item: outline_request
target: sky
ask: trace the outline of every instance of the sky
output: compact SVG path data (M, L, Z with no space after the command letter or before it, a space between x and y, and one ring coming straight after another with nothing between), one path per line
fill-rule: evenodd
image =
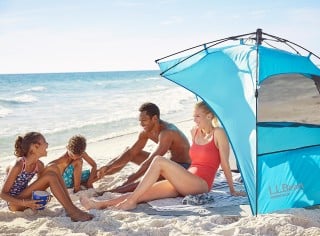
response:
M116 0L0 0L0 74L75 72L145 70L158 70L155 60L175 52L200 44L218 39L240 34L255 32L257 28L261 28L264 32L284 38L301 45L320 56L320 1L316 0L301 1L297 0L260 1L254 0Z

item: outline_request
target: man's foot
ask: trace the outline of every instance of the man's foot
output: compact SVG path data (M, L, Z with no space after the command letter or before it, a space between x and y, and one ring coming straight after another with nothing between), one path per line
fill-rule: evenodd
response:
M96 204L97 202L88 198L87 196L84 195L80 196L80 199L79 197L81 205L87 210L94 209L98 209Z

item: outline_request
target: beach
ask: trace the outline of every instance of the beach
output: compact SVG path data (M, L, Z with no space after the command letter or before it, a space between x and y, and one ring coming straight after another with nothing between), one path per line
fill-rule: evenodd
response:
M222 208L209 215L201 216L196 214L170 215L150 210L149 204L141 204L135 211L99 210L89 210L94 216L93 220L86 222L72 222L58 202L53 198L48 204L45 210L34 212L30 210L14 213L9 211L4 201L0 200L0 221L1 235L122 235L241 235L320 235L320 208L306 209L292 209L276 213L254 216L252 216L248 206L233 206ZM94 157L99 167L118 154L130 143L135 139L136 134L129 135L120 137L111 141L107 140L89 144L87 150L90 155ZM129 165L123 170L117 174L105 177L94 184L95 190L104 190L117 185L124 181L126 176L137 167L133 165ZM82 208L79 200L80 194L85 194L89 196L94 196L95 192L93 189L85 190L73 194L71 189L68 189L72 199L78 207ZM50 152L47 157L42 158L46 162L65 150L61 149ZM188 121L177 124L183 131L188 132L188 128L192 121ZM106 193L98 199L107 199L117 195L110 193ZM147 150L153 148L153 143L147 144Z
M86 86L85 82L91 75L82 80L77 76L79 88L51 91L51 87L43 82L21 88L19 93L8 94L7 97L23 99L7 100L0 97L1 127L6 127L1 132L2 140L2 164L0 168L0 183L5 179L5 168L14 158L10 153L15 135L26 130L21 126L29 124L28 129L35 127L43 132L48 139L49 144L48 155L40 159L46 164L64 153L67 139L72 134L81 133L88 137L87 153L94 158L99 168L118 155L135 141L139 128L137 117L139 104L143 101L150 100L160 105L164 119L172 121L189 137L189 130L193 126L192 111L195 97L170 83L164 83L156 76L157 72L142 72L143 76L139 77L141 73L113 75L120 78L122 88L113 81L114 77L106 82L102 79L92 82L100 87L86 88L92 90L92 94L87 91L87 97L74 95ZM120 211L111 209L99 210L88 210L94 216L93 220L86 222L72 222L58 201L53 197L44 210L35 212L29 209L22 212L10 212L7 207L7 203L0 199L0 235L126 235L260 235L320 235L320 206L306 209L290 209L279 212L252 216L249 205L233 205L210 209L210 214L197 214L193 212L164 212L155 210L147 203L140 204L134 211ZM119 185L138 167L129 163L121 172L110 176L106 176L94 184L94 189L83 190L75 194L70 189L68 190L73 201L78 207L84 210L79 201L81 194L96 198L96 191L102 191ZM139 89L135 94L137 84L129 83L130 80L144 84L144 90L152 91L152 95ZM49 94L60 95L42 104L42 99ZM31 107L36 115L29 113L23 117L21 111ZM108 199L118 195L106 192L100 199ZM95 92L99 96L106 94L104 99L99 100L95 97L90 98ZM41 109L47 109L48 106L58 111L44 113ZM145 150L151 151L155 144L150 142L146 146ZM109 89L112 84L113 91L100 91L96 88ZM63 102L68 97L70 101L67 106L62 106ZM237 167L231 155L231 168ZM47 122L48 126L41 126L40 122ZM57 129L54 122L58 123L61 129ZM88 119L90 113L95 119ZM60 118L57 114L61 114L64 118ZM108 88L103 86L108 82ZM64 89L69 87L67 82Z

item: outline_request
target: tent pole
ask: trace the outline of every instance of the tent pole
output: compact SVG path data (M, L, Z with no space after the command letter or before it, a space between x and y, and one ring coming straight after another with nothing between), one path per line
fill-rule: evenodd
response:
M258 119L258 92L259 72L259 45L261 45L263 40L262 35L262 29L257 29L256 34L256 50L257 54L256 55L256 77L255 92L256 118L256 140L255 138L256 151L255 155L256 161L256 210L255 214L257 217L258 213L258 160L258 129L257 125Z

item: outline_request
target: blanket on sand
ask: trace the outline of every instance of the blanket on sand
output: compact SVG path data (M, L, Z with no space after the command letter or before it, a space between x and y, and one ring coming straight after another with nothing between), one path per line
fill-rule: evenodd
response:
M198 195L189 195L185 197L181 197L161 199L147 202L154 210L159 211L190 211L195 213L207 215L211 212L208 208L218 208L231 206L242 205L248 205L249 203L247 197L237 197L230 194L227 182L222 171L218 170L213 187L209 193ZM233 173L233 178L235 189L238 191L244 191L244 187L241 178L240 173Z

